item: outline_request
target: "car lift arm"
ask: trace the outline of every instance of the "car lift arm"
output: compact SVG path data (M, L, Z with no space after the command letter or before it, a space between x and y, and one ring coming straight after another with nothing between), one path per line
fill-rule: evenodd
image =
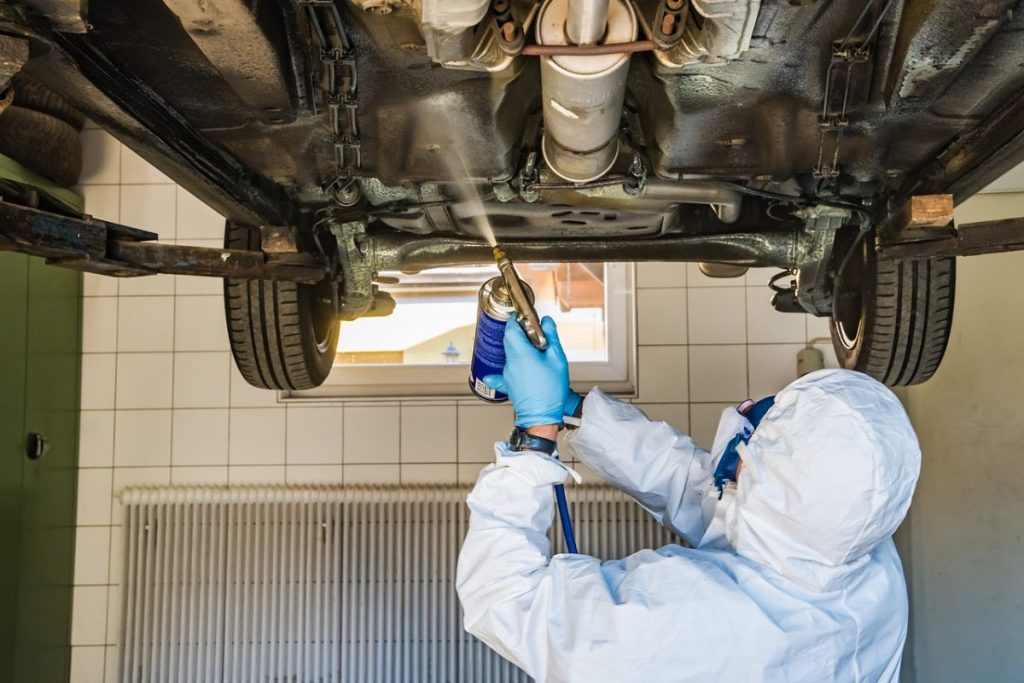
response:
M311 284L328 277L329 270L325 260L314 254L291 252L265 252L177 245L157 242L158 234L86 216L75 218L0 201L0 250L16 251L46 258L48 263L82 271L121 277L147 276L159 273L288 281Z

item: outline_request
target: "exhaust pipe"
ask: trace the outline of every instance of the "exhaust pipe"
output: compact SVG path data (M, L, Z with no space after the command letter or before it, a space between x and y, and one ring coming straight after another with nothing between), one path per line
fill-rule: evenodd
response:
M565 26L566 36L571 43L577 45L595 45L603 38L607 25L609 5L608 0L568 0L568 14Z
M542 149L545 160L554 173L569 182L587 182L600 178L612 167L618 153L618 131L622 113L630 55L617 53L604 55L543 56L541 62L544 131ZM540 10L537 22L537 42L541 45L589 45L633 42L638 36L638 21L631 3L626 0L547 0Z

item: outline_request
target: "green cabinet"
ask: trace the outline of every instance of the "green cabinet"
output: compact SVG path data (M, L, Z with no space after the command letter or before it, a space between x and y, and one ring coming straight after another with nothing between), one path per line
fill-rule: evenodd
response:
M0 681L67 681L70 664L70 627L73 578L80 359L81 274L47 265L40 259L0 252ZM43 435L47 447L40 459L28 459L26 445L30 432Z

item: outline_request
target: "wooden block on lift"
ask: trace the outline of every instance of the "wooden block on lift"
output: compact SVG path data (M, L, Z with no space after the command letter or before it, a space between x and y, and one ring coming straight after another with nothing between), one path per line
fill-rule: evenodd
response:
M905 229L918 228L927 228L932 227L936 228L948 226L953 220L954 214L953 194L937 194L935 195L919 195L911 197L909 204L909 211L906 217Z
M260 227L261 243L261 249L264 253L271 254L277 254L298 253L297 236L295 228L291 226L273 226L265 225Z
M884 246L927 240L934 240L954 236L955 232L953 224L953 196L949 194L935 195L919 195L911 197L894 216L892 221L881 237L879 242Z

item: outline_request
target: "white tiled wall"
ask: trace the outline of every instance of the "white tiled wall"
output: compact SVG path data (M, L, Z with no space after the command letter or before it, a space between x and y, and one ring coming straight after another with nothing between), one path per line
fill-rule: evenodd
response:
M73 630L73 683L116 680L121 546L118 494L124 486L146 484L344 483L348 484L472 482L482 465L493 458L492 443L509 432L513 417L509 406L489 406L474 400L422 403L284 405L273 393L250 388L234 368L228 348L219 280L163 275L123 280L86 275L83 326L82 405L77 554ZM764 271L733 280L709 280L692 265L640 264L637 269L638 362L639 388L636 400L650 416L692 431L699 444L709 446L722 406L775 392L794 377L796 352L810 339L828 334L822 321L772 311ZM86 160L82 186L90 214L158 232L164 241L219 247L224 220L99 129L83 132Z

